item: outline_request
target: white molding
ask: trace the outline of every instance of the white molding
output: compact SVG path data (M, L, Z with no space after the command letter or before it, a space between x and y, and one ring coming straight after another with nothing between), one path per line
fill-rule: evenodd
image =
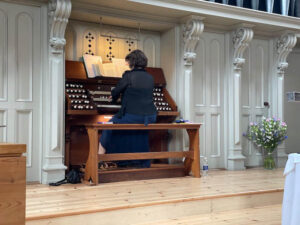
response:
M184 75L184 118L190 121L192 117L191 110L193 106L192 101L192 95L193 91L192 88L193 66L193 61L197 55L195 51L198 42L199 42L201 34L203 33L204 27L203 21L203 17L193 16L186 17L182 19L183 25L183 39L184 47L183 45Z
M49 20L50 30L49 32L50 36L49 40L52 53L62 53L62 51L66 43L66 41L64 37L66 27L71 11L71 0L50 0L49 3Z
M274 52L276 60L275 61L274 70L276 74L274 82L276 88L276 92L275 92L273 97L275 100L273 110L274 108L273 114L280 118L284 121L284 79L285 71L288 67L287 58L290 53L291 53L297 42L297 34L290 31L285 31L274 43L274 47L275 51ZM287 159L287 155L285 152L285 144L283 143L278 149L277 153L278 155L278 162L281 167L284 166Z
M251 42L253 37L253 33L252 26L243 24L233 33L233 46L234 50L233 55L233 70L234 78L233 83L234 93L233 98L234 96L234 106L233 104L234 110L234 143L235 145L240 144L241 136L241 75L242 77L241 70L245 62L245 59L243 58L243 54L245 50L249 47L249 43Z
M200 37L203 32L204 28L203 17L195 16L190 16L182 19L183 22L185 22L183 29L184 50L184 57L185 65L192 65L193 61L196 57L195 49L196 49L197 44L200 39Z
M245 59L243 58L243 54L245 50L249 47L249 43L252 41L253 37L253 31L252 27L254 26L250 25L242 24L242 26L237 29L236 30L233 35L234 53L233 60L234 70L241 70L242 67L245 62Z
M279 27L283 29L291 29L300 30L300 18L280 15L278 14L254 10L246 8L239 7L228 5L205 1L193 0L128 0L132 2L140 3L167 8L183 11L186 11L193 14L199 14L202 16L217 16L226 19L230 18L237 21L237 23L254 23Z
M276 44L276 50L278 55L277 72L279 74L284 74L284 70L288 67L287 58L290 53L295 46L297 42L297 35L293 32L287 32L281 36L278 40Z
M50 0L48 7L49 22L48 25L49 30L48 49L48 77L44 80L44 84L48 83L48 84L44 91L45 100L48 104L44 105L44 109L43 112L47 111L47 114L43 120L49 121L44 123L45 135L45 146L43 157L42 182L47 183L63 179L65 176L65 171L66 167L63 162L64 152L64 75L64 47L66 42L64 36L66 27L71 11L71 0Z
M242 108L241 91L242 87L241 84L242 68L245 62L245 59L243 55L245 50L249 47L249 45L253 38L253 25L245 24L238 25L236 30L232 33L231 38L232 43L230 43L231 53L230 57L232 62L231 66L229 82L228 105L229 109L228 120L229 129L228 142L227 169L232 170L238 170L246 168L244 164L245 157L242 153L242 145L241 141L242 135Z

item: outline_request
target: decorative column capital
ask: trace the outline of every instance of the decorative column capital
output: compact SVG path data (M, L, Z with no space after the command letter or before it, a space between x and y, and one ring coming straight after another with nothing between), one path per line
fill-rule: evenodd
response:
M50 49L51 53L56 54L62 54L66 41L64 37L65 31L71 11L71 0L50 0L49 3L48 11L49 19L49 29L50 27L49 36L50 34L49 39Z
M295 33L289 32L287 32L284 34L277 40L275 48L278 55L277 68L277 73L281 75L282 74L284 74L285 69L288 67L287 58L289 54L297 43L297 36Z
M184 57L185 65L192 65L193 61L196 57L197 54L195 52L196 47L199 40L200 40L200 36L203 32L204 28L203 17L195 16L187 16L189 17L185 17L182 21L184 22L183 29L184 50Z
M245 25L241 26L234 31L232 41L233 41L234 49L234 53L233 60L234 70L241 70L242 67L245 62L245 59L243 58L243 54L246 49L251 41L253 37L253 30L251 25Z

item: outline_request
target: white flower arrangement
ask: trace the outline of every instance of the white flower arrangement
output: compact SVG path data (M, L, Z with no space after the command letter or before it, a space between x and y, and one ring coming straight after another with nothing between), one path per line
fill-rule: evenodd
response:
M259 123L250 122L247 133L242 134L247 138L254 143L257 147L261 147L265 149L270 153L272 153L277 147L280 144L287 138L287 124L279 119L279 118L272 117L274 118L267 118L263 117L261 122Z

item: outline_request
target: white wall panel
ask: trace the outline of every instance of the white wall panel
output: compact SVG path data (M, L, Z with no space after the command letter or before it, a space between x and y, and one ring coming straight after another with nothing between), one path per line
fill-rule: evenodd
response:
M211 63L210 68L210 76L208 76L208 79L210 79L210 84L209 82L210 88L210 105L213 106L220 106L220 72L221 74L220 67L222 66L221 61L224 56L224 52L222 56L220 50L220 44L218 40L212 40L210 44L210 60L209 62Z
M161 38L161 49L160 47L161 55L161 64L166 80L167 84L167 88L169 92L175 101L176 101L176 90L177 92L176 85L177 76L176 71L176 46L175 48L176 42L176 33L175 28L162 33Z
M16 78L16 101L32 101L32 90L33 68L33 21L31 16L26 13L20 13L16 19L16 30L17 28L16 36L17 40L16 47L16 54L17 60L16 65L17 69Z
M242 144L243 154L246 155L250 155L252 150L251 147L249 140L247 138L243 137L242 140ZM243 114L241 119L242 124L242 128L244 128L244 133L246 133L248 126L250 122L250 115L248 114Z
M8 80L7 73L7 34L8 36L7 27L7 16L5 12L0 9L0 101L7 101L7 78Z
M0 124L4 123L8 128L0 128L0 141L15 142L23 143L27 144L27 168L26 173L27 177L27 181L40 181L41 167L41 160L40 156L42 148L42 139L41 100L42 78L45 74L44 71L48 64L44 65L43 60L42 53L47 51L47 41L41 41L42 37L47 38L47 27L40 24L47 22L47 11L45 7L43 11L41 7L17 4L0 1ZM3 91L6 87L8 83L7 90ZM4 97L6 101L1 101Z
M32 118L32 110L16 110L16 142L19 143L26 144L26 153L27 167L31 167L32 163L32 142L33 132L32 127L33 123Z
M266 63L264 60L264 50L261 46L257 46L254 51L255 63L254 71L253 75L255 80L255 106L258 107L263 107L263 99L264 93L263 89L264 85L264 75L265 77L264 64Z
M251 60L249 48L247 48L244 53L245 63L242 69L241 84L242 90L241 94L242 96L242 106L245 107L249 107L250 105L250 74Z
M73 60L76 56L76 49L75 49L72 47L76 45L75 39L76 41L76 35L75 37L74 28L73 30L72 26L68 26L66 30L65 37L66 40L69 40L66 43L65 50L65 54L66 60Z
M144 49L144 52L148 58L148 66L150 67L154 67L155 65L155 44L154 40L150 37L146 37L148 38L145 38L143 45Z
M7 127L7 110L0 109L0 125L6 125ZM2 127L2 129L0 126L0 142L7 142L7 129L6 127Z
M211 157L221 157L221 145L220 147L221 141L221 122L220 115L218 114L212 114L211 117L211 142L210 144L211 148L211 152L210 150Z
M269 89L268 79L269 55L269 44L267 40L254 39L247 50L244 55L246 60L242 73L242 132L246 132L248 128L250 122L259 122L264 114L265 115L268 109L263 106L264 101L269 101L268 91ZM260 152L253 144L249 143L247 139L243 137L242 142L243 153L246 157L245 164L247 166L259 166L262 162Z
M225 38L224 34L208 33L204 32L196 48L197 57L193 64L193 98L194 108L192 109L194 112L194 121L205 123L201 126L200 133L200 145L201 157L205 156L208 158L209 168L225 168L224 149L224 143L223 120L224 116L223 107L223 85L224 73L225 69L224 62L225 53L224 46ZM199 115L201 115L201 119L199 119Z
M200 39L198 43L197 49L198 48L202 50L203 51L198 51L197 56L197 57L194 62L195 65L197 65L197 69L198 70L194 71L193 79L193 83L194 83L198 86L193 88L194 94L194 103L198 106L202 106L206 105L205 94L206 90L206 86L205 65L206 61L205 54L205 41L202 39Z
M195 115L195 119L194 119L196 123L202 123L200 130L200 156L202 157L206 156L207 152L205 151L207 150L205 146L207 141L210 136L208 138L206 135L206 117L204 113L200 113L198 111Z

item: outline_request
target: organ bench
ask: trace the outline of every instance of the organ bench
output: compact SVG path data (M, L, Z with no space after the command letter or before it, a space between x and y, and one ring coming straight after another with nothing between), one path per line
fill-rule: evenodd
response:
M189 123L183 124L161 123L159 124L150 124L146 126L143 124L85 124L89 139L89 149L88 158L86 162L85 170L84 181L96 185L100 182L105 182L135 179L145 179L169 177L178 176L180 172L182 175L188 175L191 171L194 177L200 177L200 162L199 139L199 129L202 124L191 124ZM189 150L180 152L155 152L108 154L104 154L98 155L99 135L99 130L101 135L101 130L173 130L175 129L184 129L187 131L189 138ZM184 164L180 167L170 164L166 164L162 167L131 169L107 171L98 170L98 162L103 161L112 161L142 159L155 159L178 158L184 158Z

